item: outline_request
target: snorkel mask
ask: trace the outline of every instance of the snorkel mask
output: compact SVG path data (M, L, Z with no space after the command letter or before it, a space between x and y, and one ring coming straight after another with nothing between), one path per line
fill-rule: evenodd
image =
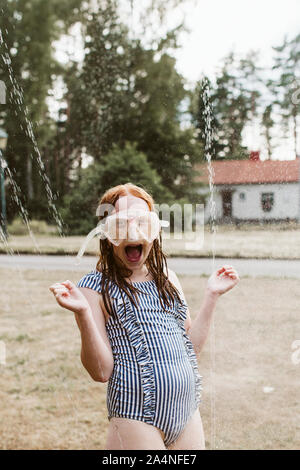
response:
M77 254L77 258L81 258L89 241L96 236L100 239L108 239L113 245L118 246L125 240L130 242L137 241L146 241L150 243L156 239L159 235L161 227L169 227L169 222L164 220L160 220L156 212L142 209L135 209L131 209L123 210L107 216L99 222L97 226L88 234L85 241Z
M99 238L106 238L113 244L117 246L121 244L123 240L134 241L140 241L144 240L149 243L159 236L161 226L168 226L168 221L160 221L156 213L152 211L148 211L140 209L129 209L127 210L117 212L105 218L105 221L98 225L101 229Z

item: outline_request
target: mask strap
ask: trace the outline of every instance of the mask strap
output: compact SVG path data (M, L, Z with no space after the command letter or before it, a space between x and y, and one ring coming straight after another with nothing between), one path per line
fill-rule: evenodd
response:
M101 234L100 239L106 238L105 232L104 232L102 224L99 224L93 229L89 232L81 246L76 257L79 261L83 255L85 251L87 246L89 243L96 235Z

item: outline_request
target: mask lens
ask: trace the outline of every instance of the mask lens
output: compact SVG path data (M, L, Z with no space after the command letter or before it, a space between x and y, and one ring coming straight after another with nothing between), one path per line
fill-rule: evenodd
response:
M149 240L149 237L151 229L151 219L148 214L142 214L144 215L140 215L133 220L134 224L136 225L137 231L143 239Z
M160 226L159 219L156 213L155 212L151 212L150 217L151 222L150 223L150 239L152 240L156 239L159 235L160 230Z
M114 244L119 244L121 240L132 239L143 239L150 242L159 236L160 225L158 217L155 212L146 212L140 213L140 211L135 213L131 212L119 214L115 214L107 218L105 226L105 232L108 239Z
M112 216L107 219L107 237L112 241L126 239L127 235L127 222L128 222L126 218L117 216Z
M158 236L159 232L159 221L157 215L153 212L149 212L149 213L142 215L137 218L137 223L139 231L148 242L152 241Z

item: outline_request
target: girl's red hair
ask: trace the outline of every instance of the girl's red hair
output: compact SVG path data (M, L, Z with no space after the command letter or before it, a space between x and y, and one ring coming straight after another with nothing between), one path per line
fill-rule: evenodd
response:
M102 273L101 286L101 290L106 310L111 314L112 310L111 305L111 300L109 296L109 282L113 280L125 294L129 296L130 300L136 305L136 291L139 290L124 278L130 278L132 271L124 265L124 264L119 258L117 264L114 254L112 244L106 239L100 239L100 254L96 269ZM162 238L160 233L159 238L155 239L146 261L146 265L156 284L163 309L165 304L170 305L175 299L181 303L181 299L179 293L175 286L168 280L168 274L166 257L162 250ZM152 212L154 209L154 201L151 195L142 188L131 183L121 184L106 191L99 202L99 205L106 204L115 205L118 199L123 196L132 195L145 201ZM99 216L99 221L106 215Z

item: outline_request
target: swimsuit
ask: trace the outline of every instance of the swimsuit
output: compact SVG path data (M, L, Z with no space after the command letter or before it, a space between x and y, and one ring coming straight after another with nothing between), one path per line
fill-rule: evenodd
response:
M114 283L110 281L109 292L112 302L113 313L105 324L112 349L114 364L113 372L108 382L106 401L109 421L112 417L121 417L143 421L156 427L164 432L164 442L167 447L177 439L201 402L201 377L198 371L197 359L191 342L183 325L187 312L187 306L185 302L181 305L177 300L172 307L165 306L165 312L161 307L155 280L140 282L132 282L133 286L139 289L138 296L138 309L134 306L126 294ZM101 272L94 270L87 274L77 283L77 287L86 287L101 292Z

